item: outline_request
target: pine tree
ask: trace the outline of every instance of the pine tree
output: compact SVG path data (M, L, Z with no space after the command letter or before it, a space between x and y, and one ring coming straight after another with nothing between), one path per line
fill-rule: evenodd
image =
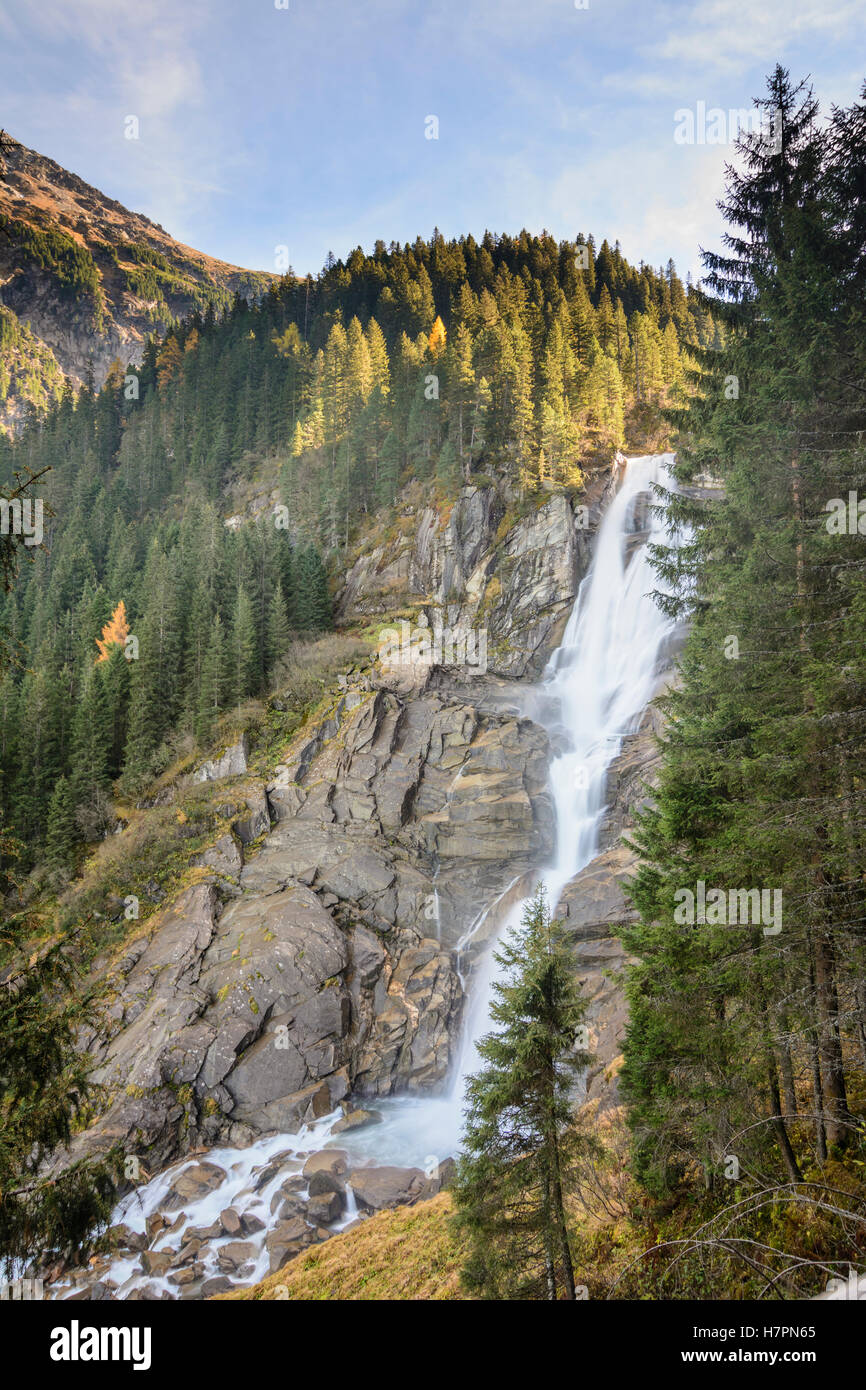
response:
M267 655L268 671L272 672L279 661L285 655L290 642L291 632L282 585L278 583L273 593L268 610L267 631Z
M45 856L46 862L51 868L69 870L74 866L76 848L80 840L75 814L75 800L71 786L65 776L59 779L48 807Z
M77 1162L56 1174L42 1170L43 1158L58 1145L68 1141L89 1097L86 1054L74 1046L82 1028L93 1025L92 997L77 988L69 941L60 940L33 953L30 914L9 915L4 925L6 956L0 979L0 1035L3 1039L3 1063L0 1081L0 1260L5 1264L7 1277L20 1275L31 1261L40 1261L48 1250L79 1260L87 1255L93 1237L107 1225L115 1198L120 1159L112 1151L105 1160ZM0 863L17 854L15 842L0 832ZM13 885L7 873L1 876L4 895Z
M496 1028L477 1045L483 1068L468 1081L463 1147L454 1194L458 1226L469 1234L472 1249L463 1275L470 1288L484 1296L496 1298L575 1298L575 1283L564 1199L574 1187L576 1159L593 1148L593 1141L578 1130L571 1098L576 1075L592 1061L579 1039L585 1007L575 984L574 965L560 922L552 921L542 887L524 910L521 926L511 931L495 957L503 976L495 984L491 1016Z
M862 972L863 791L850 769L862 760L866 669L855 657L866 640L866 566L857 536L831 534L827 502L866 480L866 458L858 439L866 420L858 379L864 367L859 294L845 230L850 212L836 190L850 175L836 168L836 146L818 129L813 94L777 67L758 106L781 121L778 141L757 133L742 137L742 170L728 172L726 255L707 256L716 312L728 330L723 348L698 353L701 393L677 417L690 431L676 468L684 490L667 498L670 520L690 532L684 546L656 557L670 612L691 612L680 687L668 696L658 804L640 814L635 839L642 860L634 893L642 920L625 938L638 963L628 984L631 1012L622 1082L634 1135L637 1173L648 1187L662 1192L700 1163L708 1188L717 1183L726 1154L735 1152L742 1166L799 1182L804 1166L851 1141L849 1082L855 1056L866 1058ZM743 886L781 896L779 932L714 917L685 930L675 915L676 894L701 882L724 891ZM688 497L688 483L705 468L724 482L724 496L711 505Z
M231 700L238 704L255 692L257 664L256 631L252 605L245 587L240 584L237 590L229 638L228 650L231 685Z
M206 743L211 735L218 716L229 705L232 680L226 648L225 634L220 616L217 612L212 623L202 666L201 683L196 722L196 735L200 743Z

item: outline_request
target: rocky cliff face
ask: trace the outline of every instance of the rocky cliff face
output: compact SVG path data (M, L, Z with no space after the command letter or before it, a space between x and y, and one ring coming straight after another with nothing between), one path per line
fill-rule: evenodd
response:
M211 873L161 910L126 950L96 967L111 978L113 1000L96 1035L84 1041L99 1063L95 1078L114 1097L106 1113L74 1143L75 1152L106 1148L113 1141L145 1157L151 1170L199 1143L243 1142L271 1130L291 1131L328 1112L351 1093L360 1097L435 1089L447 1076L463 1000L454 947L471 918L552 849L554 826L546 787L547 739L536 726L459 692L433 688L402 695L362 677L293 746L273 783L243 795L260 813L251 812L198 860ZM249 839L265 831L254 852L245 851L238 829Z
M285 1137L342 1107L347 1114L331 1132L372 1119L363 1108L371 1098L440 1090L452 1064L464 1006L464 985L498 920L554 848L555 826L548 784L550 749L545 731L527 715L527 686L512 677L537 669L553 644L585 570L609 479L601 477L595 485L589 524L578 537L570 504L560 497L498 538L497 500L484 489L466 489L444 526L427 521L386 559L408 594L422 594L433 612L460 575L454 603L466 617L479 611L469 583L513 558L523 580L511 579L487 614L512 634L499 674L412 668L390 673L375 662L352 672L293 740L265 783L249 776L247 740L202 764L194 778L224 785L232 816L230 829L193 860L202 877L159 911L123 948L95 964L112 989L97 1032L81 1041L95 1057L108 1102L100 1117L72 1143L73 1158L118 1143L152 1174L186 1154L189 1161L166 1172L161 1205L117 1238L138 1263L125 1290L139 1297L198 1296L274 1269L351 1220L348 1191L361 1213L438 1192L444 1174L363 1165L348 1172L340 1150L293 1150ZM614 1105L625 1010L619 981L625 955L617 933L631 915L623 889L634 859L622 841L653 777L655 712L651 707L609 771L609 811L598 856L566 886L556 910L573 931L576 970L589 1004L588 1023L596 1059L586 1098L603 1109ZM202 1149L227 1144L241 1150L271 1134L255 1147L248 1182L215 1224L209 1214L226 1174L217 1161L189 1164ZM379 563L368 556L350 571L342 598L344 613L374 612L381 598ZM74 1274L81 1296L110 1296L114 1267Z
M619 1104L617 1077L622 1060L622 1042L628 1015L622 987L622 974L628 959L620 937L622 928L637 919L624 888L636 869L636 855L622 840L634 826L634 814L647 802L660 758L655 740L660 727L658 711L650 705L637 731L624 739L622 750L611 766L608 779L609 812L603 829L600 853L565 887L555 910L572 934L579 985L588 1005L586 1020L590 1034L589 1047L596 1059L587 1077L586 1099L603 1111ZM670 664L659 676L659 693L668 686L674 674Z
M578 507L561 493L518 522L508 525L507 510L510 498L495 487L464 486L446 520L432 506L404 511L405 528L392 542L381 542L360 556L349 571L338 598L338 615L346 621L385 616L406 602L434 629L485 633L488 670L517 679L539 671L560 637L576 594L576 581L587 569L592 538L609 483L608 474L595 475Z
M155 915L125 949L97 963L97 972L111 981L112 1001L96 1034L86 1040L110 1104L75 1146L77 1152L116 1142L146 1158L150 1171L198 1144L245 1141L271 1130L294 1130L346 1099L439 1088L447 1076L462 1013L464 974L496 922L496 911L553 849L555 826L547 784L549 749L546 733L522 713L523 689L504 676L438 668L390 672L375 663L351 676L293 741L265 785L249 781L246 743L202 765L195 778L224 781L230 800L247 807L210 849L195 858L203 877ZM502 668L510 677L538 667L553 645L587 564L607 478L594 485L589 526L578 528L569 500L559 496L494 540L501 518L494 489L465 488L444 527L425 517L398 563L410 592L450 593L466 621L478 617L479 576L503 572L507 579L486 618L503 636ZM374 562L350 572L342 600L344 614L378 602Z
M175 241L162 227L122 206L51 160L17 143L0 160L0 303L35 340L27 350L27 371L16 372L10 357L11 379L0 400L0 424L15 425L34 389L43 387L55 395L62 372L80 386L90 370L100 387L113 360L137 361L144 341L159 326L199 308L226 303L237 289L247 295L260 295L275 277L230 265ZM24 348L16 331L14 350L20 357Z

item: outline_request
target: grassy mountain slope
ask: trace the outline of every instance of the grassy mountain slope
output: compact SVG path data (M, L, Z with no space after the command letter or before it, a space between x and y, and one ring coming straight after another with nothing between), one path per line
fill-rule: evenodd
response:
M274 277L232 266L178 242L144 215L132 212L47 157L13 142L0 161L0 295L7 338L14 320L19 352L25 359L0 380L0 424L17 424L28 404L41 408L57 391L60 372L80 385L90 370L100 386L112 361L137 361L147 335L198 308L225 306L236 292L254 297L262 293ZM26 338L28 328L35 342Z

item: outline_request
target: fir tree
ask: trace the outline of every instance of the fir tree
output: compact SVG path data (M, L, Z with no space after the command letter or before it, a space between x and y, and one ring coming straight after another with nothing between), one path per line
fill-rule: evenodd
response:
M455 1197L458 1225L470 1236L471 1252L464 1274L468 1286L484 1296L496 1298L575 1298L575 1284L565 1202L574 1187L577 1155L590 1151L594 1141L579 1132L571 1098L577 1075L591 1060L579 1036L585 1009L574 980L574 965L560 922L552 921L542 887L524 910L521 926L511 931L495 957L503 976L495 985L491 1016L496 1028L477 1045L483 1068L468 1081L465 1129Z
M5 961L0 973L0 1034L3 1038L3 1064L0 1079L0 1256L10 1276L20 1275L31 1261L41 1261L48 1251L79 1259L86 1255L93 1237L107 1225L115 1197L120 1162L113 1152L105 1160L77 1162L60 1172L46 1172L41 1166L47 1154L70 1139L75 1124L85 1108L89 1091L86 1054L74 1047L79 1030L93 1024L93 1001L89 995L76 988L69 941L61 941L32 952L32 925L27 914L11 914L4 924ZM0 856L4 862L17 851L14 842L0 833ZM1 883L4 893L14 886L6 872Z
M267 629L267 649L268 671L272 672L278 662L285 654L289 646L291 631L281 583L278 583L273 593L268 610Z
M76 848L80 840L75 814L75 800L71 786L65 777L60 777L48 807L45 855L46 863L54 869L70 870L74 865Z

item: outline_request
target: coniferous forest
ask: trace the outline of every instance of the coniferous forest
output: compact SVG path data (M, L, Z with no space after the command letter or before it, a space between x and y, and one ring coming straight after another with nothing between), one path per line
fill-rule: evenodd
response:
M716 321L682 285L671 262L664 273L630 266L607 242L558 243L525 234L447 243L440 237L329 262L317 279L287 276L256 305L239 296L222 318L211 308L149 341L140 367L116 364L100 392L84 387L0 445L4 477L37 476L45 510L45 553L34 553L4 603L3 624L13 656L3 682L2 805L16 835L36 853L58 819L71 830L52 853L71 863L76 813L99 826L113 781L134 792L170 761L165 739L180 730L205 743L220 712L262 693L293 632L327 630L331 621L326 571L368 513L388 507L413 477L448 492L491 472L509 477L526 493L581 487L581 464L622 445L626 431L657 427L659 403L681 392L691 347L718 347ZM278 467L280 502L249 526L225 527L225 489L253 478L264 459ZM113 639L96 660L103 627L114 622ZM138 657L130 659L129 634L138 639Z
M701 1302L688 1334L748 1319L708 1306L785 1301L789 1336L807 1337L815 1300L866 1298L866 89L837 107L777 63L720 175L719 250L702 250L702 279L626 260L619 242L521 231L374 243L307 275L238 271L249 295L196 286L183 316L162 297L140 351L75 384L25 321L0 304L0 385L27 384L0 434L0 1045L0 1278L44 1277L51 1299L417 1300ZM121 321L91 253L25 208L0 226L77 303L88 296ZM492 635L489 667L446 657L389 667L380 643L399 626L427 636L445 623Z
M659 574L675 591L667 602L691 618L678 687L668 695L658 804L643 814L635 837L642 862L634 893L642 920L625 938L640 961L628 983L630 1013L623 1084L634 1141L636 1171L649 1192L664 1193L697 1169L709 1189L719 1189L728 1156L754 1177L741 1214L745 1227L763 1181L788 1183L795 1203L811 1181L819 1203L835 1158L860 1153L866 1040L866 898L864 894L864 655L866 580L860 496L866 483L863 302L866 249L863 194L866 163L866 104L835 110L828 129L820 125L814 92L778 68L768 82L765 108L782 112L782 148L770 151L757 137L743 137L741 168L730 172L723 204L727 250L706 257L706 283L728 337L721 352L700 355L701 390L679 417L684 439L675 474L687 491L666 498L670 514L685 535L683 546L659 552ZM781 921L734 935L725 917L708 905L702 929L677 930L677 892L698 884L746 885L781 893ZM688 498L688 483L707 468L724 484L724 499L707 504Z

